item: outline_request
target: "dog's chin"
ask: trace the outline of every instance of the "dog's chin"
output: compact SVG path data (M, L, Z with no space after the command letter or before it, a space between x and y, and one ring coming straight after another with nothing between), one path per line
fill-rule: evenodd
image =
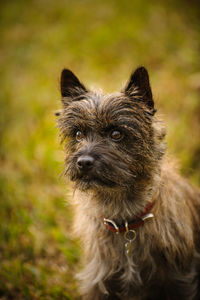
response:
M76 184L77 188L84 191L89 190L95 190L103 188L112 188L116 187L116 183L106 179L102 179L95 177L83 176L78 178L77 178L73 180Z

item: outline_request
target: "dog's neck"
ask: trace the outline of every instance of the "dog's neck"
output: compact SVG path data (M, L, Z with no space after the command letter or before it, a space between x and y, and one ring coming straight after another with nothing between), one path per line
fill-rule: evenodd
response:
M144 211L146 206L150 203L154 201L156 192L155 189L147 188L147 189L131 193L127 191L123 191L112 193L105 195L106 194L100 195L102 194L95 195L94 199L98 199L98 204L100 205L99 209L102 210L102 214L107 218L113 219L119 222L125 219L131 220L135 218L140 215Z
M115 220L119 224L123 223L124 220L131 221L140 216L145 209L149 202L150 203L156 201L158 191L158 187L154 183L153 188L149 185L144 189L139 190L130 192L127 190L111 190L103 189L96 191L85 191L87 192L76 190L75 193L75 199L79 207L81 206L81 209L84 210L84 214L92 218L99 219L102 215L108 219ZM81 204L79 199L82 199Z

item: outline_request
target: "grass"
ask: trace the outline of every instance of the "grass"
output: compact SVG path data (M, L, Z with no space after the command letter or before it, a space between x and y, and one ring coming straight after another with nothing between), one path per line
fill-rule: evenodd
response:
M77 287L72 275L76 272L81 251L78 241L74 240L70 232L72 215L68 201L69 188L64 179L59 177L63 169L63 154L60 146L53 112L60 107L59 80L60 72L63 67L71 68L87 86L104 87L106 91L112 91L120 88L122 83L127 80L133 68L143 64L149 69L156 106L168 126L168 143L170 151L180 162L182 173L196 185L200 184L200 144L199 140L200 124L200 68L199 56L200 38L198 6L194 2L189 4L185 1L145 1L65 0L54 1L50 0L13 0L0 3L1 62L0 79L1 84L0 95L1 114L0 123L0 265L0 300L11 299L74 300L78 298Z

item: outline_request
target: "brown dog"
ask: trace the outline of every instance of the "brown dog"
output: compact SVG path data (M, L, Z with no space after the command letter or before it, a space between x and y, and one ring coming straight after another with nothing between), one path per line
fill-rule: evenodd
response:
M75 231L83 242L86 268L78 275L81 285L80 289L84 300L116 299L165 300L195 300L200 299L200 201L199 192L178 175L172 164L164 157L165 147L165 129L162 123L155 116L154 104L147 71L144 67L140 67L132 75L125 89L121 92L107 95L97 92L89 92L71 71L64 69L61 76L61 90L63 107L58 121L62 138L66 143L66 174L75 184L74 202L76 207Z

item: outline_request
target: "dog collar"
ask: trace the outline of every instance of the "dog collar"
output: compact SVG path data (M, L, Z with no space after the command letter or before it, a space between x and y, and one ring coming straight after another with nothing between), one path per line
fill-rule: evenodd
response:
M141 215L134 220L135 221L128 223L127 221L123 222L125 223L125 227L124 225L117 225L113 220L107 219L103 217L104 224L106 225L109 230L117 234L124 232L127 232L136 228L142 225L146 219L152 218L154 217L153 213L149 213L149 212L152 208L154 204L154 202L150 202L152 203L148 203Z

